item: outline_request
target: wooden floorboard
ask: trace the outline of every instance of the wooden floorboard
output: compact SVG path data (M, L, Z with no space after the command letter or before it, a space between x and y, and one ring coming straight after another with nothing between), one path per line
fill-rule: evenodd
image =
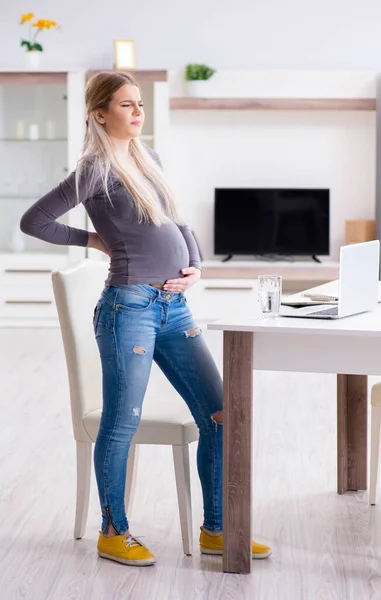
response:
M255 373L253 507L253 533L259 541L270 542L274 549L274 556L268 561L254 561L251 575L234 575L221 573L222 558L201 556L198 550L198 535L202 517L202 500L195 459L196 445L191 447L191 469L195 551L192 557L184 557L182 550L171 449L147 447L141 449L135 503L129 516L133 535L144 536L143 541L158 555L155 567L137 569L99 559L95 551L100 515L94 478L86 536L78 542L72 538L75 503L75 449L72 436L64 356L58 330L1 330L0 334L0 597L4 600L217 600L326 600L379 600L381 596L381 504L370 508L366 492L336 495L336 382L335 376L270 373ZM220 332L208 332L203 331L221 366L222 338Z

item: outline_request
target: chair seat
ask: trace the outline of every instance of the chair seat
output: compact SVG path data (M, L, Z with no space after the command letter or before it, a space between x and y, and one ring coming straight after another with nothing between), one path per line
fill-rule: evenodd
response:
M374 406L381 406L381 383L377 383L372 386L371 395L371 405Z
M164 399L160 396L148 398L146 397L143 404L142 416L138 430L134 437L134 443L139 444L182 445L190 443L198 440L199 436L198 428L187 406L181 398L176 395L174 399L168 398ZM83 425L93 442L95 442L99 427L101 415L101 409L95 409L87 414L83 419Z

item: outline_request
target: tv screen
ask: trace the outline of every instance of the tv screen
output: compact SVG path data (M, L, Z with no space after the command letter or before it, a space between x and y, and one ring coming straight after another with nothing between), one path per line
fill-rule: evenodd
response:
M215 190L214 237L214 254L245 255L329 255L329 189L263 189L225 188Z

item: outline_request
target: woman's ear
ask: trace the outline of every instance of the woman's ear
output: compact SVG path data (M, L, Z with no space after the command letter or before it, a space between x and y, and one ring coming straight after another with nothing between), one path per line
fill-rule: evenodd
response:
M93 112L95 119L96 119L98 123L103 124L101 125L105 124L105 119L102 112L100 110Z

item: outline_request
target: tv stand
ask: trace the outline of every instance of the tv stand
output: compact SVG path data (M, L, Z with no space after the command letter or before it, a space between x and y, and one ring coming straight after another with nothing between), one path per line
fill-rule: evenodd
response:
M222 262L223 257L203 261L202 266L202 278L206 281L205 285L209 285L208 280L231 280L239 286L245 284L245 280L251 280L252 282L257 279L259 275L266 275L270 274L283 276L282 277L286 290L295 292L305 290L339 278L339 261L325 260L323 256L319 264L310 256L303 260L296 260L292 262L286 261L242 260L235 259ZM214 284L218 285L222 282L219 281Z
M232 260L233 255L231 254L230 253L227 257L223 258L221 262L226 262L230 260L231 258Z
M319 263L323 262L315 255L312 255L312 259L316 262Z

